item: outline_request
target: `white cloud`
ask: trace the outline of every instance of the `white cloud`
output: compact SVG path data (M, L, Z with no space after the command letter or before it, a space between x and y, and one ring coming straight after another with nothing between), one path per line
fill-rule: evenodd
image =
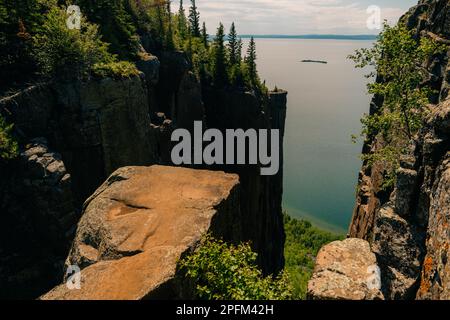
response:
M212 34L220 21L228 26L235 20L240 34L308 34L312 33L351 34L363 34L374 33L366 28L366 22L369 15L365 12L368 6L352 0L196 0L202 18L206 23L210 33ZM382 20L386 19L392 23L398 20L405 9L383 6L381 8ZM178 0L173 2L173 11L177 10ZM185 0L185 10L189 7L190 1Z

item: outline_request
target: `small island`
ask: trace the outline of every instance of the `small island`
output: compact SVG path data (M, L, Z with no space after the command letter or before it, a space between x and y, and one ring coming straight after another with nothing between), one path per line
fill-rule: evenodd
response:
M317 60L303 60L300 62L307 63L318 63L325 64L329 63L327 61Z

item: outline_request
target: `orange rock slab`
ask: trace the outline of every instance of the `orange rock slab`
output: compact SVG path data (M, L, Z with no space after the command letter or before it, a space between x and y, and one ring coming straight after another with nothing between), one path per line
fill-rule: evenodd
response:
M239 179L237 175L220 172L160 166L150 167L127 167L117 170L85 203L82 217L79 223L73 245L66 262L66 267L75 265L81 269L81 278L80 289L70 289L65 282L41 297L41 299L58 300L133 300L151 298L189 298L177 276L177 265L182 255L195 249L203 235L209 232L218 237L233 241L239 239Z

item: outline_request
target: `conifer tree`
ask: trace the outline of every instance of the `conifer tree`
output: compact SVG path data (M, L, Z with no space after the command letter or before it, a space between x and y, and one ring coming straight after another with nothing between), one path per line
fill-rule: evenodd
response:
M200 15L197 8L195 1L196 0L191 0L191 5L189 13L189 21L192 35L195 37L199 37L201 36L200 29Z
M178 12L178 31L182 39L183 39L186 37L187 27L187 20L185 12L183 5L183 0L180 0L180 4Z
M242 45L243 47L242 39L238 38L240 39L236 39L236 43L234 51L236 51L232 54L230 54L230 62L229 73L230 81L234 86L241 87L245 87L246 83L245 85L244 71L241 64L242 60ZM233 59L233 63L231 63L231 59Z
M238 52L238 41L237 34L234 22L233 22L231 26L230 31L228 37L228 41L229 61L231 66L233 66L238 63L239 60L237 56Z
M166 8L168 16L168 28L166 36L166 47L171 50L175 47L173 39L172 17L171 6L171 1L168 1L166 5L167 6Z
M237 49L236 56L238 60L239 65L240 64L242 60L242 52L243 42L241 38L239 38L237 46Z
M157 29L157 33L161 43L164 43L165 28L164 23L164 12L160 5L156 6L156 11Z
M192 34L191 29L189 24L187 27L187 34L186 38L187 46L186 45L185 50L189 58L189 60L192 60Z
M256 84L258 79L258 77L256 63L257 56L256 55L256 45L253 37L251 37L248 49L247 50L247 55L245 59L248 68L250 80L251 80L252 84Z
M202 39L203 45L204 43L205 48L208 48L208 36L205 22L203 22L201 33Z
M224 27L221 22L217 31L216 36L214 42L214 79L215 85L220 86L228 84L227 66L227 62L226 51L224 42L225 40Z

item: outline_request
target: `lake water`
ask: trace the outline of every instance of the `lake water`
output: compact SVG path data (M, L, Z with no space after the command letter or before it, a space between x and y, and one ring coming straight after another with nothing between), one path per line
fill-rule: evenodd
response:
M358 174L361 164L359 157L363 145L351 143L351 135L359 133L361 128L360 119L369 109L370 96L366 94L366 80L363 76L366 71L355 69L352 61L345 58L357 48L372 46L372 41L318 40L256 39L258 58L258 68L261 79L265 79L268 87L272 89L275 85L288 91L288 112L286 122L284 177L284 196L283 205L290 215L300 218L304 218L321 228L345 234L350 221L355 200L355 192ZM329 64L301 63L302 59L325 60Z

